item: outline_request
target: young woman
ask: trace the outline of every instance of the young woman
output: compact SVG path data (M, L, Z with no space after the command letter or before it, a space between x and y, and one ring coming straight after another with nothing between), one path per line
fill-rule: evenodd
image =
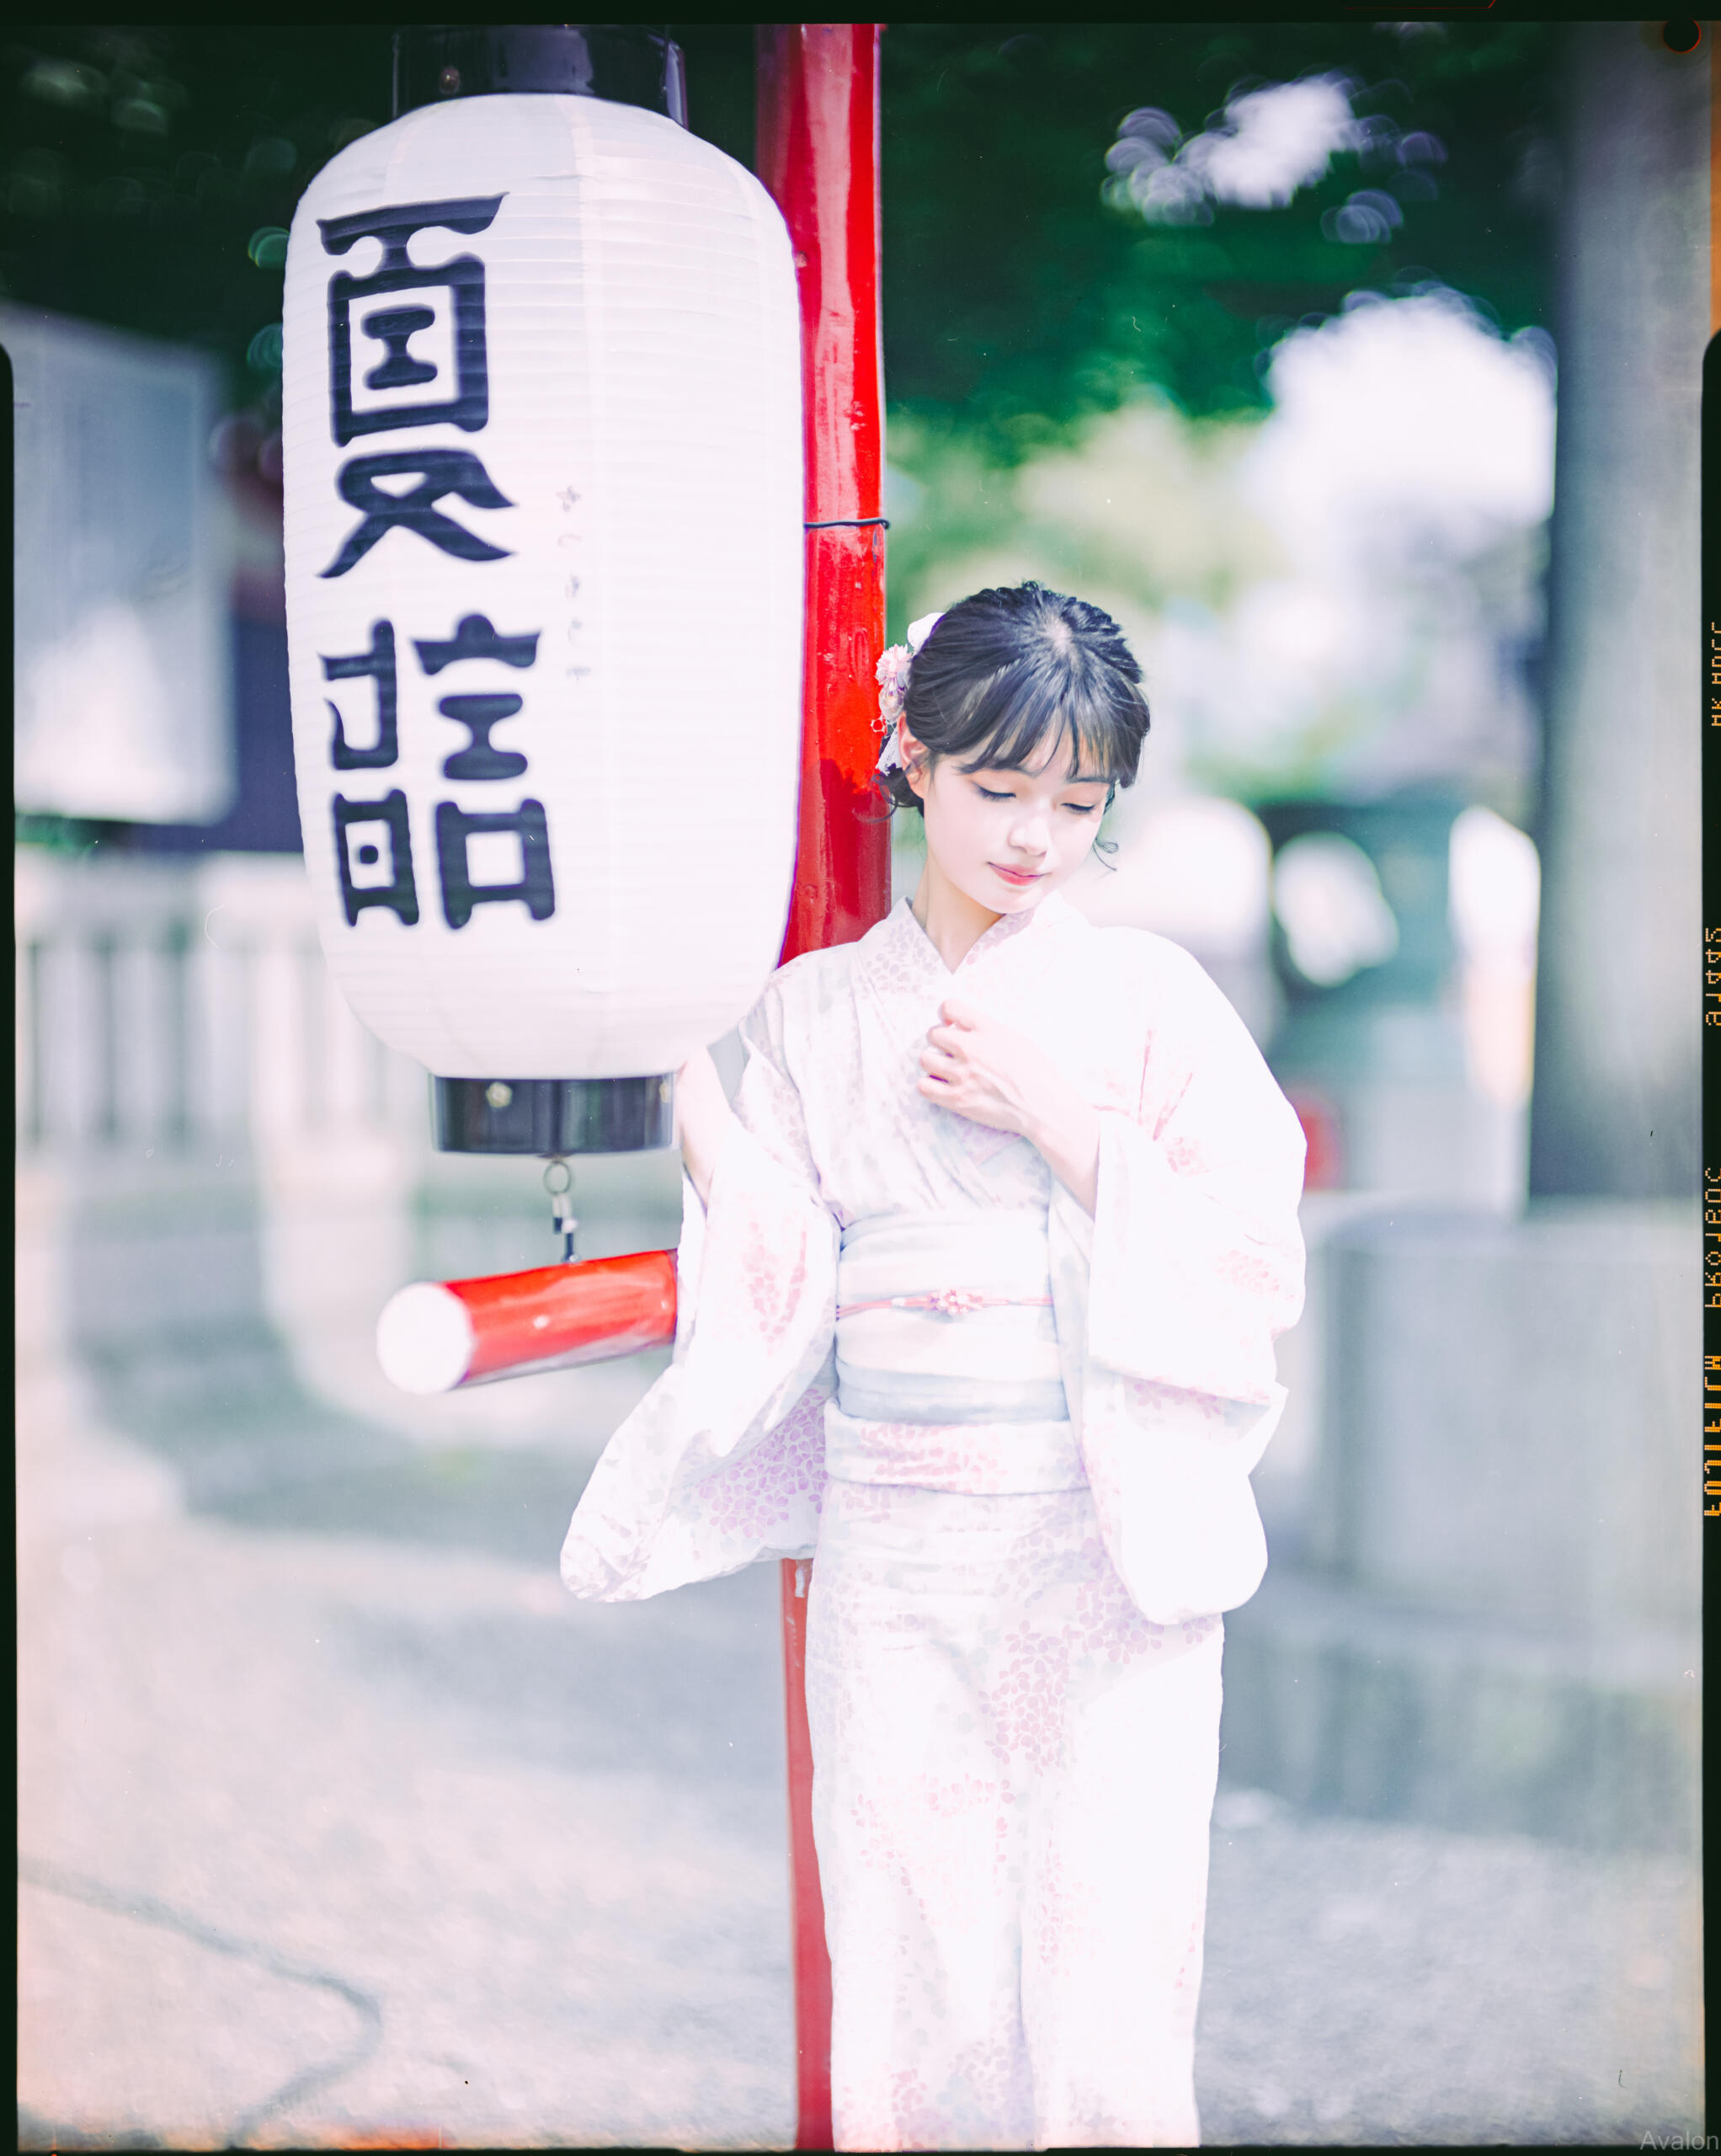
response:
M928 857L918 892L857 942L804 955L776 974L742 1030L749 1056L733 1113L706 1054L679 1074L677 1109L688 1179L675 1361L610 1443L573 1518L562 1570L576 1594L629 1599L770 1556L812 1555L807 1653L815 1828L834 1977L833 2100L837 2146L871 2150L1192 2143L1198 2135L1191 2065L1220 1702L1221 1617L1257 1587L1266 1553L1248 1480L1282 1406L1271 1343L1300 1312L1302 1132L1239 1018L1192 958L1145 931L1092 928L1058 893L1088 855L1113 787L1132 782L1148 720L1137 666L1114 622L1094 606L1029 585L974 594L882 663L884 781L897 804L924 814Z

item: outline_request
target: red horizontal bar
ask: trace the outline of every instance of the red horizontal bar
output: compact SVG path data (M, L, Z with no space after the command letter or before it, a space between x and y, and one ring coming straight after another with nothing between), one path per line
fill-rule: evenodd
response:
M675 1257L671 1251L653 1251L445 1283L466 1308L475 1338L463 1385L545 1365L567 1366L606 1359L673 1342L676 1320Z

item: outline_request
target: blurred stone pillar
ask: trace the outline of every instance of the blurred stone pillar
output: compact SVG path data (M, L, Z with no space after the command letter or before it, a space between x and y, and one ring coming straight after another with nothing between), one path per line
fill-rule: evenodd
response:
M1659 24L1596 21L1568 30L1558 309L1559 409L1552 552L1542 830L1543 890L1529 1180L1531 1197L1669 1198L1696 1193L1699 1156L1699 396L1708 319L1710 68L1708 49L1678 56L1662 45Z

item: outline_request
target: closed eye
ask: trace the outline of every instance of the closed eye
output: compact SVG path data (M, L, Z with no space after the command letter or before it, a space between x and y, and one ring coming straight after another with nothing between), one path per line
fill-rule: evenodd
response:
M1084 803L1067 801L1061 805L1071 812L1082 816L1090 816L1100 813L1106 804L1102 802ZM1014 802L1016 798L1014 793L987 788L976 781L976 790L982 798L994 802Z

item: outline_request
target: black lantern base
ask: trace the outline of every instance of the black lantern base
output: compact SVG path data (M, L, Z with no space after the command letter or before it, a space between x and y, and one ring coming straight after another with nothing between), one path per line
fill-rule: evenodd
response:
M396 32L394 41L394 117L454 98L525 93L587 95L643 106L686 125L686 98L682 49L666 36L639 25L532 24L413 27Z
M674 1142L673 1076L664 1075L586 1080L433 1078L434 1142L441 1151L555 1156L665 1149Z

